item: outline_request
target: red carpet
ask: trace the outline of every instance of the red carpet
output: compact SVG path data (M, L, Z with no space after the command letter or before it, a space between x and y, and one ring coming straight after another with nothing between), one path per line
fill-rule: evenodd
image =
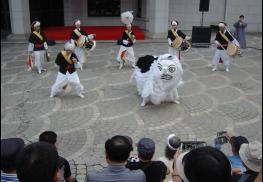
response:
M125 29L125 27L121 26L83 26L82 29L83 29L89 34L96 34L95 40L116 40L121 38L122 34L122 33ZM48 27L43 30L45 34L48 39L59 40L69 40L69 38L74 28L73 26L66 26L62 27L60 26L56 27L55 26L51 27ZM138 26L134 26L132 29L135 34L137 40L144 40L145 38L143 31Z

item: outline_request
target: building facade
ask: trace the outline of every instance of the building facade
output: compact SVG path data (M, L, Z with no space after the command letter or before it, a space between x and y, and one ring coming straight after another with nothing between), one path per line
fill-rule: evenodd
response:
M199 0L119 0L58 0L54 1L50 0L40 1L42 0L2 0L2 2L7 1L9 8L10 33L20 35L28 34L30 31L30 26L31 22L37 19L41 21L43 26L72 26L73 19L79 18L84 26L121 26L120 13L127 10L132 10L135 18L133 24L141 27L144 31L147 38L166 38L167 29L170 27L170 21L174 19L178 20L180 25L180 29L192 31L192 26L201 26L202 12L199 12ZM247 32L262 32L262 0L219 0L210 0L208 12L204 12L203 23L204 26L216 25L220 21L224 21L228 23L230 29L233 30L233 23L238 20L240 14L244 14L246 23L248 23ZM7 21L8 17L3 20Z

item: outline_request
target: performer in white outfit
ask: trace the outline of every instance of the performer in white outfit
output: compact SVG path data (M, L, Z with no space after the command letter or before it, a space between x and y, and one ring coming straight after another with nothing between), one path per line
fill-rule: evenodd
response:
M68 42L65 45L65 50L58 53L55 63L59 66L59 71L56 80L51 89L51 93L50 97L53 97L64 90L68 85L72 86L75 91L75 92L79 97L84 98L84 96L82 93L84 88L82 84L80 82L78 75L76 71L75 64L79 64L80 69L82 69L82 67L79 62L77 57L73 52L76 46L72 43Z
M42 72L47 70L44 68L44 62L46 54L47 54L48 46L47 44L45 35L40 30L40 22L38 21L34 21L32 24L32 32L30 35L29 40L28 51L28 55L30 56L34 55L34 64L37 68L38 69L38 73L41 74Z
M180 99L177 88L183 84L182 78L183 70L181 64L177 57L170 54L165 54L158 57L149 55L139 58L136 64L135 70L132 76L136 81L138 94L142 97L143 101L142 100L141 106L145 106L149 102L155 104L159 104L162 102L173 102L179 104Z
M80 20L75 20L74 22L75 28L71 34L71 36L70 38L72 43L75 43L76 47L74 51L74 52L77 56L81 65L83 65L86 61L85 52L85 48L90 48L90 50L93 50L95 48L96 44L91 46L94 46L92 47L86 47L86 44L91 41L94 43L94 41L92 41L96 35L94 34L90 34L88 35L84 30L80 28L81 22ZM78 65L74 65L77 67L78 69Z
M226 23L224 22L220 22L219 25L219 29L221 29L217 32L215 40L215 44L217 45L217 48L212 61L213 68L212 71L216 71L218 66L218 63L222 60L225 66L225 71L228 72L230 63L229 62L229 57L226 50L228 46L229 42L231 42L235 44L235 45L239 47L240 46L238 42L231 34L226 28Z
M119 69L122 69L124 63L130 63L134 68L135 66L135 59L133 47L132 47L136 41L134 32L132 30L132 25L133 17L132 12L128 11L123 13L122 12L121 18L122 22L126 25L127 30L124 31L122 36L120 49L117 58L117 60L119 63L120 64Z
M167 39L168 39L168 43L169 47L168 48L168 52L169 54L177 56L179 59L180 61L180 48L178 49L174 48L174 41L178 36L182 38L184 41L189 40L192 38L188 36L187 36L180 30L178 30L178 28L179 22L177 20L173 20L172 22L171 20L171 28L168 32ZM178 50L178 54L177 52Z

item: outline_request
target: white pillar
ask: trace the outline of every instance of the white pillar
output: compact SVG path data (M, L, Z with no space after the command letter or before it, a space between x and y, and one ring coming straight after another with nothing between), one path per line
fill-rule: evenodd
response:
M146 28L147 32L146 31L146 36L152 38L165 38L168 30L167 29L168 25L169 9L169 0L147 0L147 5L146 14L148 21L146 24Z
M29 0L9 0L10 18L12 35L13 34L23 35L22 36L23 38L25 34L29 34L31 31L30 26L31 28L30 19Z

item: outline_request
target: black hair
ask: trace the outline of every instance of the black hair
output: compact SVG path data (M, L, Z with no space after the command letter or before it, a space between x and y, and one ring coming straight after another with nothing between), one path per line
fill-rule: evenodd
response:
M150 68L153 62L159 58L157 57L156 59L154 56L150 55L145 55L147 56L139 57L139 58L136 64L136 65L139 69L140 67L141 73L144 73L150 70Z
M229 161L223 152L212 147L208 146L204 147L203 147L192 150L184 156L183 160L184 166L184 171L186 176L190 182L212 182L210 181L217 182L229 182L231 178L231 166Z
M239 18L244 18L244 15L240 15Z
M132 149L132 146L128 138L124 136L118 135L117 135L109 139L105 142L105 148L107 155L108 159L111 161L118 162L122 162L120 163L127 161L128 158Z
M57 134L55 132L51 131L44 131L44 132L40 134L39 138L39 142L47 142L54 145L56 143L57 139Z
M172 160L173 159L176 152L176 150L174 150L170 149L167 145L165 148L165 156L168 160Z
M144 154L139 152L138 154L141 159L146 160L151 160L153 158L154 152L152 152Z
M232 148L233 146L238 154L240 149L240 148L242 144L247 143L248 145L249 141L247 140L248 139L242 136L236 136L238 137L234 136L233 137L232 136L230 140L232 144Z
M56 176L56 173L58 169L58 155L57 151L54 146L48 143L44 142L36 142L25 147L18 156L17 159L17 175L20 182L52 182Z
M15 151L11 154L7 156L6 155L2 155L2 150L1 153L1 170L6 173L10 172L16 169L16 158L21 151L24 147L24 141L20 138L9 138L7 139L2 139L5 140L16 140L16 144L17 146L16 151ZM1 142L1 149L4 149L4 146L2 146L2 140ZM8 150L8 148L5 149ZM15 147L10 147L13 148Z

